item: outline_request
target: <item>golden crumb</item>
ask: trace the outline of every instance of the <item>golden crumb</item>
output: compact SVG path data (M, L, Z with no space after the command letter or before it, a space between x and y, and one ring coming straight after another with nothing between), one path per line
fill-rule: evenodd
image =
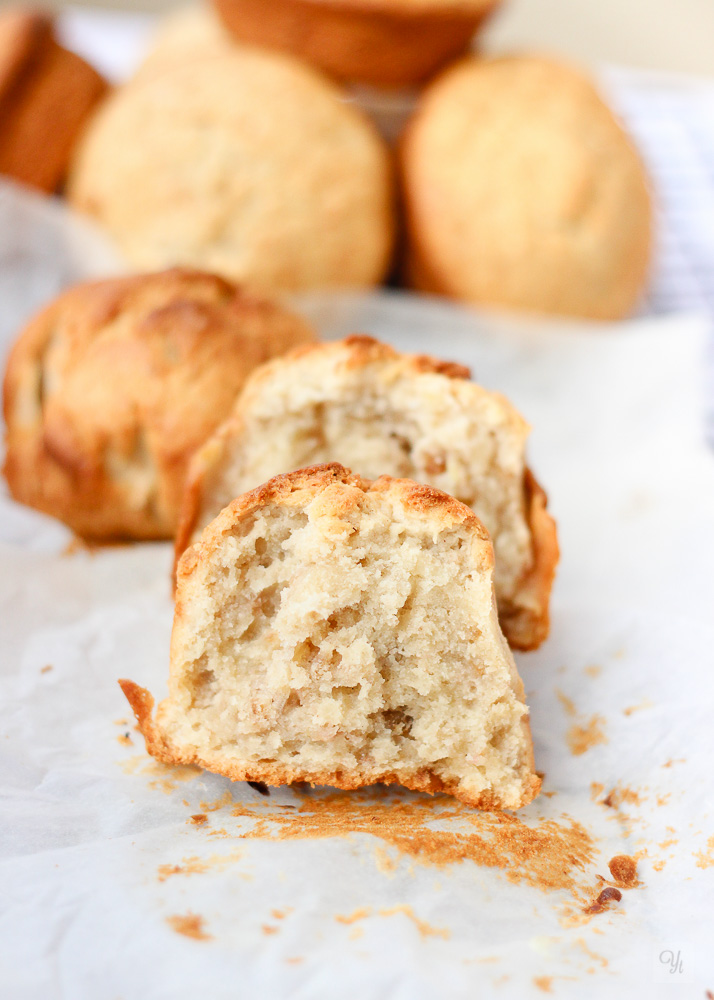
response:
M641 885L637 877L637 864L634 858L626 855L619 855L610 859L608 866L613 879L619 887L626 888L633 888Z
M185 915L176 915L167 917L166 921L173 930L178 933L196 940L208 940L213 937L204 930L204 918L198 915L189 912Z
M48 665L43 666L40 671L41 674L45 674L53 670L53 666L52 664L48 664Z
M371 912L371 908L358 908L348 915L337 914L334 919L339 923L347 925L355 923L356 921L364 919L369 916Z
M117 735L117 741L122 745L132 746L133 742L131 736L129 732Z
M593 715L588 721L583 724L576 723L571 726L566 737L570 751L574 755L581 755L593 747L600 744L606 744L608 741L604 731L605 719L598 715Z
M274 925L269 925L265 924L261 926L263 934L268 935L272 935L278 932L278 927Z
M566 714L572 717L576 715L576 709L573 700L567 696L560 690L556 690L557 696Z
M206 824L208 820L207 814L203 813L197 813L189 817L186 823L196 826L201 826Z
M653 707L653 702L648 698L646 698L638 704L624 708L623 710L623 714L628 717L641 710Z
M707 843L707 847L705 851L700 851L694 852L697 867L704 869L710 867L714 866L714 836L708 838Z
M543 992L552 993L552 985L553 977L543 975L545 976L538 976L533 978L533 982L536 987Z
M594 678L598 677L602 671L602 667L599 665L589 665L584 668L584 671L589 677Z
M440 937L446 940L450 937L450 930L447 928L442 928L434 927L425 921L417 917L410 906L405 904L401 904L390 908L383 908L378 911L381 916L389 916L402 914L413 921L422 937L433 936Z

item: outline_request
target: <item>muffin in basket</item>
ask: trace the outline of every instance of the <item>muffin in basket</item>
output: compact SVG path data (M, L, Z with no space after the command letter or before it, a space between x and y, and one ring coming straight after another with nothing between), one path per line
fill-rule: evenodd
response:
M5 378L4 401L7 446L4 472L14 498L62 520L81 536L96 540L169 538L174 536L189 458L229 412L245 379L254 366L297 344L312 340L312 332L302 321L274 305L246 296L221 278L199 272L176 270L163 273L114 279L76 286L58 297L26 326L10 355Z
M468 49L474 34L487 17L499 4L501 0L269 0L213 0L226 26L238 40L284 50L300 56L340 79L391 87L411 86L420 83Z
M76 54L60 46L54 36L51 16L36 11L11 7L0 11L0 173L47 192L54 192L64 179L75 144L87 119L106 91L106 83L94 69Z
M235 780L263 781L274 786L299 780L351 789L381 781L430 792L447 792L476 807L491 809L522 807L538 792L524 691L511 654L499 627L492 585L493 553L489 537L471 510L438 489L384 476L371 484L334 463L279 476L228 505L180 560L171 650L169 694L152 720L152 695L128 680L120 682L136 714L150 754L169 764L197 764Z

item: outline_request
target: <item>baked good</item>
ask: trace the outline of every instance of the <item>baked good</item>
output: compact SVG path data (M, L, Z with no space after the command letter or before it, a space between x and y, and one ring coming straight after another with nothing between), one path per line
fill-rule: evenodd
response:
M48 192L54 192L64 179L73 147L86 121L106 90L106 83L98 73L76 54L61 47L52 36L52 19L47 15L19 8L8 8L0 12L0 173Z
M169 694L152 721L152 696L129 681L120 682L135 712L149 752L166 763L197 764L235 780L261 781L272 785L303 781L349 789L378 782L397 783L416 790L448 793L479 808L518 808L538 792L523 687L498 624L492 587L493 550L487 533L469 508L434 488L384 477L371 484L334 463L281 475L229 504L179 562L176 608L172 633Z
M272 0L267 4L262 0L214 0L215 6L227 27L238 40L288 51L300 56L338 78L391 87L418 84L467 50L474 33L501 0Z
M179 60L159 73L145 73L110 98L92 122L79 149L69 184L70 201L106 227L130 262L142 270L176 264L198 266L219 273L262 293L328 286L367 287L381 280L389 264L393 230L390 166L387 149L368 120L341 100L340 91L314 71L283 55L238 46L205 58Z
M197 453L190 468L176 547L178 556L212 518L235 497L282 471L334 460L343 461L370 479L385 474L409 478L440 488L472 507L491 535L496 553L495 582L502 627L512 645L526 649L539 645L547 637L549 596L558 555L555 524L547 512L545 496L526 466L525 445L529 427L505 398L470 382L468 368L428 357L401 354L369 337L355 336L344 341L301 348L256 370L246 384L229 419Z
M274 305L248 297L223 279L195 271L175 270L157 274L126 277L79 285L62 294L28 324L10 354L3 388L7 446L4 472L14 498L63 520L79 535L92 539L173 537L189 458L228 413L248 373L261 362L314 336L305 323Z
M408 279L415 287L491 306L604 320L626 316L635 306L646 281L652 238L652 214L646 174L634 146L590 80L574 69L542 56L466 59L444 73L424 94L402 140L401 153L404 198L409 241Z
M210 5L203 3L178 8L161 19L151 41L149 49L135 74L135 78L159 73L188 61L211 58L217 54L235 51L236 43Z

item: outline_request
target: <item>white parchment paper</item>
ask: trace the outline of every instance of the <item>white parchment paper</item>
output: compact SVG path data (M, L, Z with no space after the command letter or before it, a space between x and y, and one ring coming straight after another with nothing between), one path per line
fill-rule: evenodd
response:
M614 854L639 854L640 887L623 893L622 903L580 925L564 920L566 893L511 883L504 872L467 861L439 870L391 852L393 871L378 862L379 838L363 834L324 840L241 840L250 819L232 816L228 800L199 828L186 821L228 792L232 802L258 803L265 816L299 800L288 788L263 799L252 788L203 773L164 770L147 759L116 681L124 675L165 694L171 617L168 545L141 545L64 554L70 533L50 519L0 498L0 995L15 1000L174 1000L178 998L401 998L565 996L703 996L714 984L714 854L712 702L714 698L714 466L702 435L700 377L704 340L704 321L683 317L606 327L514 326L429 299L383 293L302 303L328 337L362 329L405 349L431 352L470 364L479 382L508 394L532 424L531 461L558 521L563 555L553 598L553 635L540 651L518 657L531 708L536 757L548 793L518 815L527 823L570 816L589 830L598 851L584 875L594 884ZM49 287L64 274L56 258L28 255L22 271L33 289ZM597 717L606 741L574 756L566 739L570 727ZM175 932L169 917L199 914L207 938L195 940ZM3 338L24 318L28 302L3 301ZM160 880L161 866L188 864L194 873ZM601 803L611 789L630 790L616 810ZM351 925L336 918L364 911ZM418 920L441 933L422 933Z

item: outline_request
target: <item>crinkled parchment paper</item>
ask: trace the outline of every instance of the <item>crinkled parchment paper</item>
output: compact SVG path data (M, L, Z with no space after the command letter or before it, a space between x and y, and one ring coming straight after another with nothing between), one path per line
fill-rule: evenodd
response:
M122 675L165 693L171 618L169 545L136 545L93 551L72 547L65 528L6 499L0 499L0 791L2 798L0 885L0 995L15 1000L176 1000L180 998L459 998L558 995L569 997L694 996L714 987L713 661L714 657L714 463L702 440L700 382L705 323L686 317L602 327L515 327L438 302L388 293L310 303L327 336L358 329L379 335L402 349L427 351L468 363L481 383L509 395L533 425L530 457L559 523L563 555L553 599L553 634L541 651L518 657L531 708L537 765L545 774L543 795L508 824L409 793L326 797L324 791L274 790L269 794L191 769L167 770L148 759L116 681ZM30 246L20 269L29 289L46 293L80 273ZM597 913L585 912L611 879L607 861L620 854L636 859L638 882ZM6 340L33 304L24 296L3 302L2 329ZM405 815L400 834L391 819Z

